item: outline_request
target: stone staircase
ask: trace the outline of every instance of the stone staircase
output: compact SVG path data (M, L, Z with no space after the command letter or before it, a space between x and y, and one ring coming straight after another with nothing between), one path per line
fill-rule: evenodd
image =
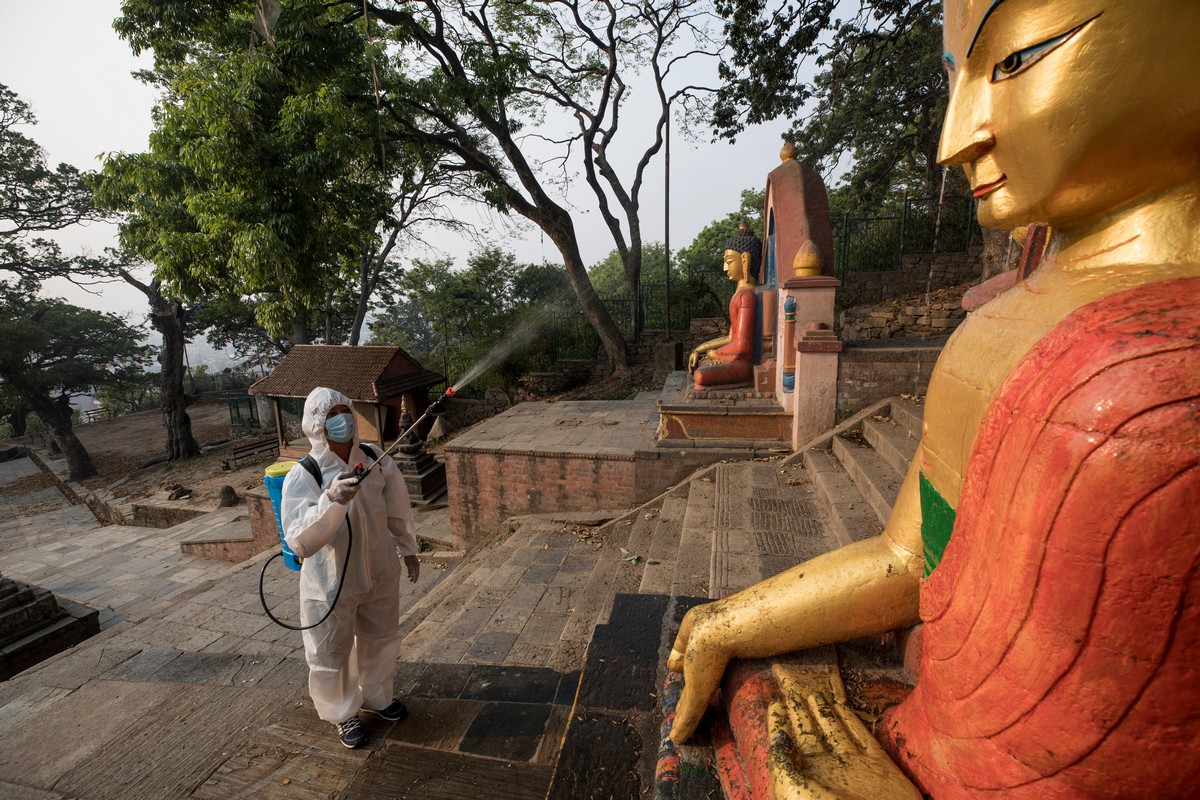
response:
M0 577L0 680L5 680L27 668L99 632L98 612L83 605L55 597L49 590Z
M661 744L658 710L667 654L684 611L695 604L728 595L844 543L880 533L919 437L921 408L900 399L877 404L786 458L712 464L639 508L574 514L534 515L510 519L452 565L436 585L404 612L402 660L436 666L443 671L488 667L544 671L559 676L558 704L538 731L537 763L554 763L558 753L572 754L569 762L603 753L613 767L584 774L569 765L554 774L550 798L627 796L631 771L644 792L653 781L654 760ZM904 680L893 639L839 645L835 654L843 670L854 670L858 685ZM701 798L714 790L710 748L691 748L687 785Z
M798 455L812 479L815 495L823 510L827 524L840 545L879 535L885 525L909 464L915 455L921 432L922 408L909 400L898 398L879 403L812 443Z

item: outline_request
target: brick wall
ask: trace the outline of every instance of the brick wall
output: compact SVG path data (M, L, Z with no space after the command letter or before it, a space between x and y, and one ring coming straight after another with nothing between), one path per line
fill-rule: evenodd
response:
M458 450L448 447L445 453L451 530L456 548L470 549L507 518L524 514L625 509L646 502L677 483L696 469L711 462L715 457L702 451L638 452L628 457L622 456L539 453L514 453L466 449Z
M926 345L887 347L855 347L850 344L842 351L839 366L836 416L840 421L882 399L902 394L925 395L934 365L944 343L944 338Z
M631 458L592 458L454 450L446 449L446 459L451 531L456 546L469 549L509 516L564 511L587 511L628 507L635 502L635 461Z

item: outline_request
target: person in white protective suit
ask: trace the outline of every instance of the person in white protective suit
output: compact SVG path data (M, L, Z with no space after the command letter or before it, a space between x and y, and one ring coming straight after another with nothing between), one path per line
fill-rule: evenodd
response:
M310 456L321 472L321 487L302 464L291 469L282 486L281 519L287 545L303 560L300 577L301 625L311 625L327 613L342 581L341 593L326 621L302 633L309 673L309 690L319 717L336 725L341 743L356 748L367 739L358 712L371 711L389 722L405 718L405 704L392 696L395 665L401 642L399 630L399 586L402 555L410 582L419 579L419 564L408 493L403 478L390 457L386 457L359 482L350 471L356 462L369 463L375 459L358 442L349 398L336 391L318 386L306 397L301 425L311 444ZM348 547L351 557L342 575Z

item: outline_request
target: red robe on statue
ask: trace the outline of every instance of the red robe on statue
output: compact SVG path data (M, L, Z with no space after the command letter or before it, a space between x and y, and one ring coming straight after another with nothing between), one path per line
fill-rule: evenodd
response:
M885 717L883 736L896 761L934 798L1160 798L1193 796L1200 783L1200 319L1200 278L1165 281L1109 296L1074 312L1037 344L1005 381L984 418L971 455L953 531L942 562L922 584L923 654L919 681L914 693Z
M732 388L749 385L753 382L753 355L756 332L757 304L756 292L751 288L743 288L736 291L731 299L729 308L730 324L730 343L711 352L709 357L715 362L699 366L695 372L695 385L696 389L723 388Z

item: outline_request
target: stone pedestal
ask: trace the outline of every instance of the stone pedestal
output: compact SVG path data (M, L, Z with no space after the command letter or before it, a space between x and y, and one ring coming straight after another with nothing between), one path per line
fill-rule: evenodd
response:
M835 423L837 391L838 361L842 346L835 333L823 323L811 323L796 343L796 388L792 395L794 404L792 434L792 448L796 451L807 442L833 427Z
M785 355L780 361L776 376L777 394L785 411L795 414L799 399L806 391L801 377L799 364L791 355L796 352L799 339L811 324L823 325L826 329L832 329L835 317L835 294L841 283L837 279L825 276L802 276L789 279L782 286L780 308L784 310L781 325L783 340L780 344L781 350ZM836 385L836 360L835 356L835 381Z
M445 463L436 459L422 449L414 453L408 454L401 452L392 456L397 468L403 476L412 502L420 504L430 503L443 494L446 488L446 468Z

